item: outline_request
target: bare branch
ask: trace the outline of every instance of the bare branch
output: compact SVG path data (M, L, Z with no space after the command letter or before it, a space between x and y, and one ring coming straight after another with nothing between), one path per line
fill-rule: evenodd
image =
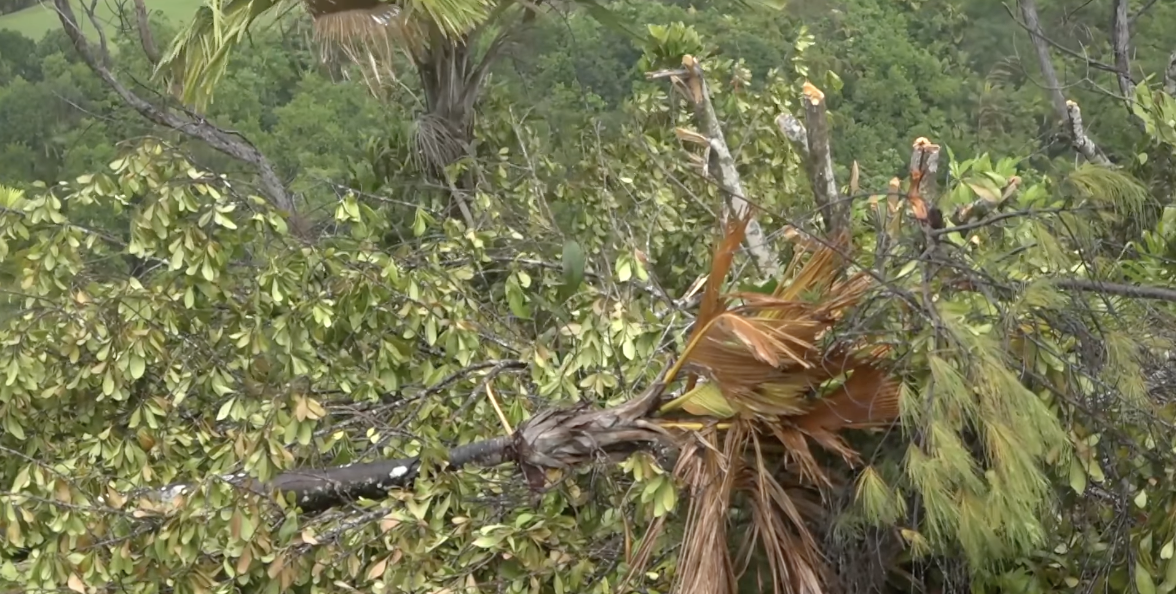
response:
M683 56L683 69L658 71L646 74L649 80L667 78L686 87L686 94L694 106L695 121L706 138L709 156L708 170L727 199L724 203L724 219L743 217L750 208L738 171L709 96L709 92L699 61L691 55ZM776 256L770 249L766 235L753 217L747 225L745 239L748 250L752 255L761 271L768 276L775 276L779 270Z
M806 128L806 143L808 150L808 157L806 163L815 199L830 236L836 236L840 233L848 233L850 229L850 214L849 203L841 198L835 181L826 104L823 92L807 81L803 88Z
M1176 97L1176 50L1169 57L1168 63L1164 75L1164 89L1167 94Z
M1156 4L1158 0L1148 0L1145 5L1140 8L1135 14L1130 17L1130 21L1133 26L1135 21L1142 16L1152 8Z
M1112 47L1115 60L1116 72L1115 72L1120 91L1127 101L1127 109L1131 112L1131 104L1135 96L1135 84L1130 74L1129 50L1130 36L1128 6L1128 0L1115 0L1114 11L1112 22Z
M87 66L128 105L148 120L200 140L223 153L253 166L258 172L262 193L276 207L286 212L290 219L291 230L300 234L307 232L297 215L294 202L268 158L252 144L238 135L233 134L201 118L181 116L154 105L131 91L118 80L106 65L110 57L104 52L98 57L80 29L69 0L53 0L57 13L68 38ZM105 38L99 29L100 40Z
M1061 89L1059 78L1053 64L1049 49L1049 40L1043 34L1037 10L1035 0L1019 0L1022 17L1025 21L1022 25L1030 34L1037 58L1039 67L1056 113L1063 121L1067 118L1067 113L1066 101Z
M1023 21L1017 18L1007 4L1005 6L1006 10L1017 24L1028 31L1033 39L1035 46L1040 41L1070 57L1080 60L1088 66L1095 69L1117 74L1119 72L1116 66L1102 62L1090 56L1084 52L1079 52L1057 42L1043 33L1037 15L1035 2L1031 5L1032 17L1023 16ZM1024 16L1026 10L1024 2L1021 2L1022 13Z
M1132 298L1163 301L1176 303L1176 290L1166 288L1130 285L1082 279L1062 279L1054 282L1055 287L1082 292L1088 292Z
M134 0L136 19L136 24L142 48L146 56L152 65L156 65L159 61L161 57L152 32L149 27L149 14L145 4L145 0Z

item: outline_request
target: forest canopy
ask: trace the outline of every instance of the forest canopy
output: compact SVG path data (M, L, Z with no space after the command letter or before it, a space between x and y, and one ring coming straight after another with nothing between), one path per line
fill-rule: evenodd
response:
M9 593L662 592L1171 592L1176 590L1176 388L1176 174L1176 5L1152 1L794 0L788 3L659 1L542 3L223 0L176 21L147 0L95 4L53 0L60 26L37 40L0 26L0 529L0 589Z

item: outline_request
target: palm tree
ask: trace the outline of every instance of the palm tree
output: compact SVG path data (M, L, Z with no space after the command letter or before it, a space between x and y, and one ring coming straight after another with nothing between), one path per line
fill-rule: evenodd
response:
M416 143L419 154L433 173L464 155L472 135L473 113L489 71L519 27L534 19L542 3L507 0L399 0L390 3L377 0L210 0L179 35L157 66L157 73L166 76L185 102L201 109L212 99L214 85L223 74L233 49L243 41L250 26L265 17L301 5L313 19L315 38L322 51L345 57L358 67L370 89L377 92L394 77L393 63L402 55L408 58L419 77L424 97L424 111L417 121ZM623 23L593 0L576 0L600 20L623 29Z

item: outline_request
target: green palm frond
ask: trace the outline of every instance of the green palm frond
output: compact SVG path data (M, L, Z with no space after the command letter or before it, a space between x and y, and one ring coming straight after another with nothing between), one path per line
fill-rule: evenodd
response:
M446 38L452 39L469 32L488 18L495 3L490 0L403 0L403 9L409 18L424 20L437 29Z
M170 79L172 91L178 91L182 101L198 108L204 108L212 98L212 89L224 74L232 51L244 40L249 28L258 18L267 13L277 13L280 9L293 7L297 0L210 0L208 5L200 7L191 22L180 32L156 67L156 76L162 74Z

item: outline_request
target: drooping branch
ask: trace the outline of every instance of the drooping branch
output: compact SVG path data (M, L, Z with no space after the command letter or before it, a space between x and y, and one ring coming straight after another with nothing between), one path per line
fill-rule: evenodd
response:
M693 105L695 120L702 132L701 140L705 142L709 156L707 169L725 196L723 221L743 217L751 207L748 201L739 175L716 113L713 107L700 62L692 56L683 56L683 69L658 71L646 74L649 80L667 78L685 87L685 93ZM748 249L762 272L768 276L776 276L779 267L775 253L771 250L766 236L758 222L753 217L746 227L745 240Z
M54 0L54 4L65 32L72 45L90 69L129 106L151 122L177 131L202 141L218 151L252 166L257 170L262 194L276 207L286 212L291 219L291 230L302 234L305 230L297 215L293 198L282 182L275 169L266 156L251 143L239 135L229 132L201 118L178 115L153 104L133 92L121 83L106 65L111 61L105 49L98 55L82 33L69 0Z

